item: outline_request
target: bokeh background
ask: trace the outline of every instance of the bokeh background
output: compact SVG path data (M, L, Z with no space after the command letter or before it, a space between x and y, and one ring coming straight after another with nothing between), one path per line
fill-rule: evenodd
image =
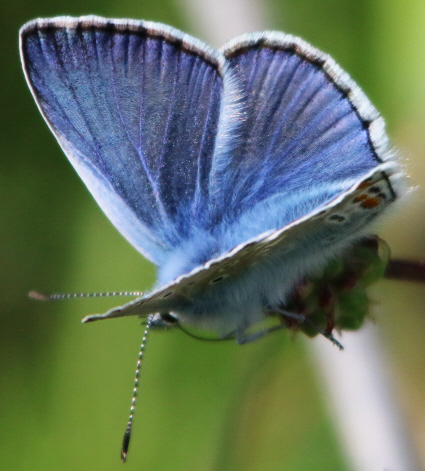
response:
M25 293L34 288L48 292L143 290L155 283L154 269L122 238L103 215L67 161L36 108L21 71L18 50L18 28L33 17L91 14L148 19L170 24L210 42L238 29L239 14L254 5L265 27L298 35L330 54L351 74L386 118L388 130L405 163L412 187L419 187L385 220L380 235L390 244L394 258L425 259L425 2L421 0L268 0L234 2L235 8L216 7L217 17L211 18L214 32L197 16L206 3L194 0L74 0L70 2L54 0L3 0L0 5L1 39L0 148L0 470L107 470L120 469L119 449L128 414L137 353L143 331L135 317L81 326L80 320L85 314L104 311L122 300L81 300L45 303L28 300ZM162 470L338 470L350 470L320 384L320 373L300 335L294 339L283 332L242 348L231 342L216 343L198 342L177 331L153 332L147 349L127 469ZM411 442L425 468L425 286L384 280L373 289L373 315L393 373L397 400L404 416ZM217 19L222 14L223 30Z

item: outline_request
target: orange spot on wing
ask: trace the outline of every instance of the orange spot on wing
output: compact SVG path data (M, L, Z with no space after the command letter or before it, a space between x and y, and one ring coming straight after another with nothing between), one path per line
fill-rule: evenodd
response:
M356 203L361 202L361 206L366 209L372 209L380 205L381 200L379 197L375 196L372 197L366 194L362 194L356 197L352 200Z
M369 197L371 198L367 198L364 202L363 200L362 206L367 209L372 209L378 206L379 206L380 202L381 202L380 198L376 197Z

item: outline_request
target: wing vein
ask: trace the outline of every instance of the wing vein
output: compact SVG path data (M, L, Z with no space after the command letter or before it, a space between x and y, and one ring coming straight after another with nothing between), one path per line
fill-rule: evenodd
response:
M166 219L167 217L165 209L160 198L157 186L153 180L146 163L146 161L143 153L141 147L138 147L131 137L127 126L124 119L120 104L120 101L117 93L117 89L115 77L117 74L116 69L116 65L113 52L114 42L114 36L111 37L110 57L113 68L112 69L111 79L113 86L113 96L117 111L124 131L131 145L139 158L152 191L158 206L159 212L162 220Z

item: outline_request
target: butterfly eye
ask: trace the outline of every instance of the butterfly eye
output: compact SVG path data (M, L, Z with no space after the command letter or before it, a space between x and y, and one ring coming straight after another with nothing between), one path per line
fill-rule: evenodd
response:
M160 313L159 315L162 321L167 324L172 325L174 325L178 323L178 321L176 317L167 312L163 313Z

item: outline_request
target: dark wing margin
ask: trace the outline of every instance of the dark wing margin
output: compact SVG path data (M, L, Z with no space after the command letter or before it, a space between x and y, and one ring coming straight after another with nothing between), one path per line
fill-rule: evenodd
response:
M122 234L149 259L160 265L169 250L184 237L191 219L205 213L208 202L208 181L221 110L224 59L222 55L180 31L158 23L130 20L111 20L89 16L78 18L63 17L30 21L20 31L21 58L27 80L42 114L74 167L103 210Z

